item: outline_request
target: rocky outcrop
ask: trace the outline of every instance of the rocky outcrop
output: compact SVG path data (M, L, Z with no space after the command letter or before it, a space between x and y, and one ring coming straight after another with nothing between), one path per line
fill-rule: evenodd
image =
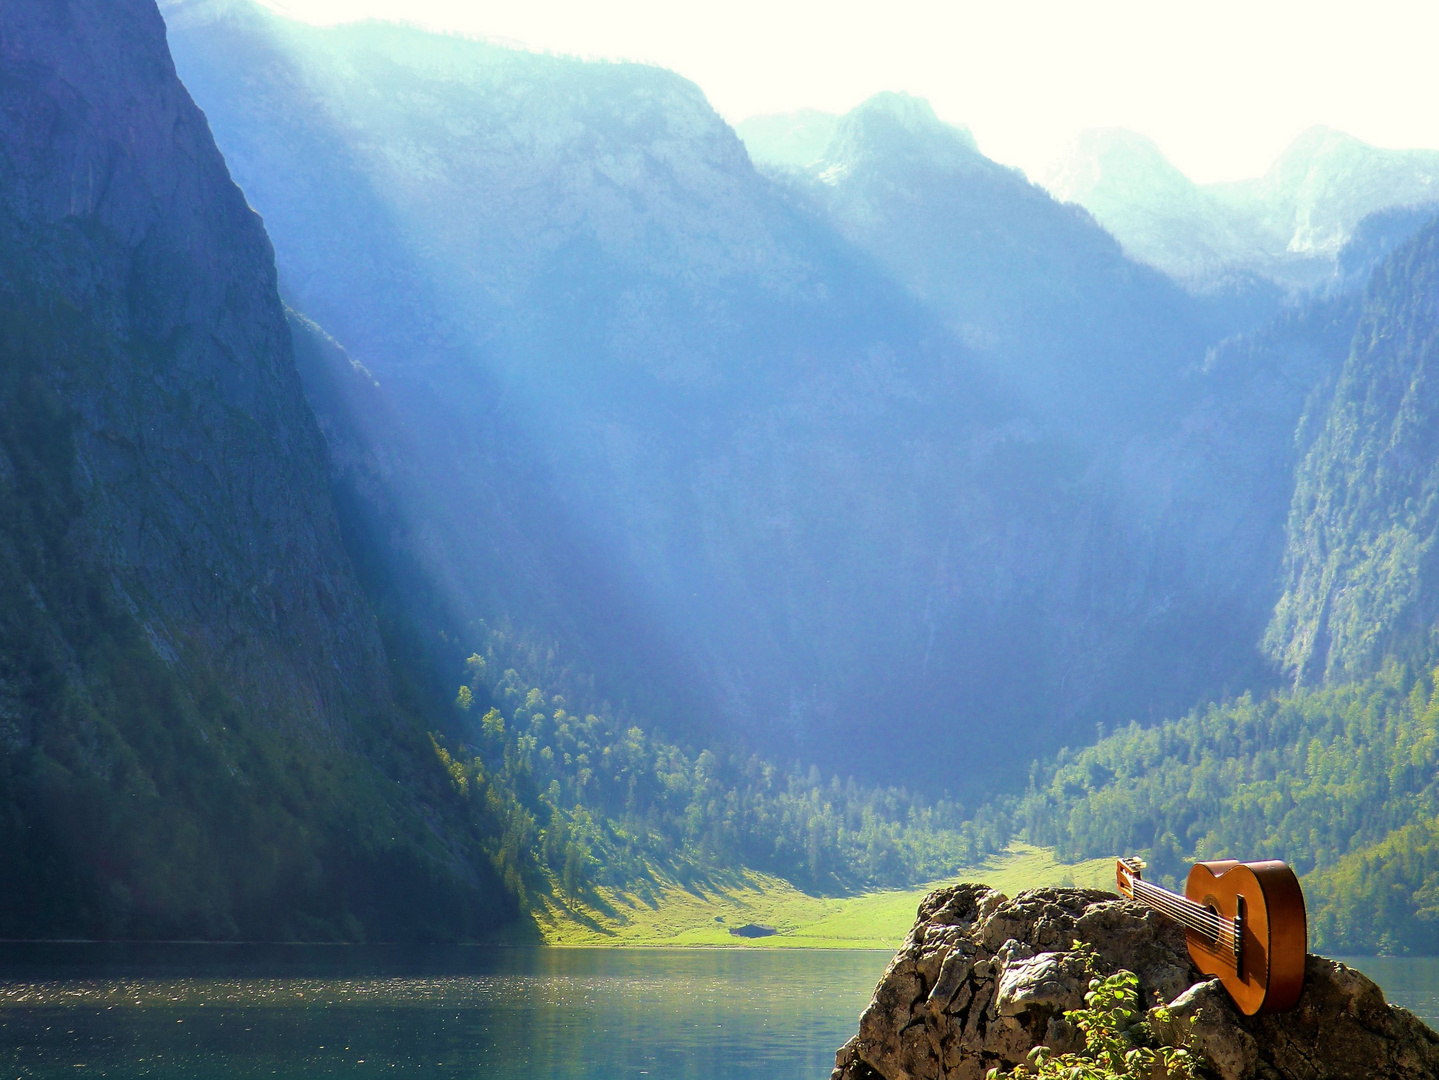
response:
M1386 1003L1379 987L1357 971L1323 957L1309 956L1304 994L1295 1010L1250 1018L1236 1012L1218 981L1205 981L1189 960L1182 929L1157 913L1104 892L1072 889L1035 890L1010 898L981 884L962 884L934 892L922 902L915 925L884 974L860 1022L859 1033L838 1051L833 1080L979 1080L993 1067L1011 1068L1040 1043L1060 1052L1081 1048L1083 1039L1063 1013L1083 1007L1088 976L1072 947L1077 940L1093 947L1104 969L1133 971L1144 1006L1168 1005L1168 1023L1151 1011L1151 1026L1159 1041L1176 1041L1178 1026L1197 1014L1192 1045L1202 1055L1207 1073L1222 1080L1336 1080L1353 1077L1439 1078L1439 1036L1406 1010Z

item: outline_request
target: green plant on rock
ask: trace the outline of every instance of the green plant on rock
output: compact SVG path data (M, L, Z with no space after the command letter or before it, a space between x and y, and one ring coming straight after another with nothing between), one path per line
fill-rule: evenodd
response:
M1082 1050L1057 1054L1042 1044L1030 1051L1028 1062L1006 1072L996 1068L987 1073L990 1080L1197 1080L1201 1060L1190 1048L1193 1024L1198 1020L1197 1012L1184 1027L1175 1025L1173 1016L1164 1008L1153 1010L1154 1022L1182 1033L1178 1047L1159 1044L1149 1016L1139 1007L1138 980L1134 973L1122 969L1108 976L1099 972L1097 955L1092 946L1076 941L1073 949L1090 975L1085 1009L1067 1011L1064 1018L1083 1032L1086 1044Z

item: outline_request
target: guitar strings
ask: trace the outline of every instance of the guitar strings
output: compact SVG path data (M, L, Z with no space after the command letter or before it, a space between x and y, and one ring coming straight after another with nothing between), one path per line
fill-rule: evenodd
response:
M1217 945L1233 946L1237 940L1232 924L1211 916L1207 918L1190 909L1181 908L1169 903L1155 902L1152 906Z
M1182 923L1202 932L1208 931L1212 936L1222 938L1227 931L1232 944L1234 921L1217 915L1213 910L1184 897L1137 877L1131 877L1129 881L1131 892L1149 897L1149 903Z
M1192 929L1214 939L1216 943L1232 946L1236 941L1233 921L1216 915L1212 910L1140 879L1131 879L1130 886L1136 898L1143 898L1154 907Z
M1216 932L1226 929L1232 929L1233 922L1217 915L1210 909L1158 887L1142 882L1136 882L1135 892L1144 894L1152 905L1186 923L1201 923Z

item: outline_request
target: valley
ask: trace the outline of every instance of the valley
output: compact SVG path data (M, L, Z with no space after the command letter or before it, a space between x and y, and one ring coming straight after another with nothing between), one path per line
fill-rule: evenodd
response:
M1429 375L1439 337L1436 152L1387 150L1324 128L1302 134L1261 178L1195 185L1141 135L1087 132L1042 183L995 159L920 96L878 92L841 115L812 110L729 123L694 82L656 65L586 60L381 22L310 25L246 0L21 0L0 15L8 80L0 90L0 851L12 885L0 897L0 937L732 946L737 925L774 927L756 947L890 948L928 886L978 874L1000 889L1110 882L1114 854L1142 854L1171 885L1190 861L1262 851L1293 863L1310 894L1313 941L1334 951L1433 953L1436 881L1436 421Z

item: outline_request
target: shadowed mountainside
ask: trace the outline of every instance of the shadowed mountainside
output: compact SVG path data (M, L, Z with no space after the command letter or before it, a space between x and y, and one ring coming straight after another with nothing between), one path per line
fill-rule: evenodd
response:
M467 934L512 909L468 825L445 835L447 787L423 732L396 707L382 641L344 549L330 494L325 446L301 391L266 234L228 174L203 117L176 77L154 0L15 0L0 16L0 494L0 936L286 937Z

